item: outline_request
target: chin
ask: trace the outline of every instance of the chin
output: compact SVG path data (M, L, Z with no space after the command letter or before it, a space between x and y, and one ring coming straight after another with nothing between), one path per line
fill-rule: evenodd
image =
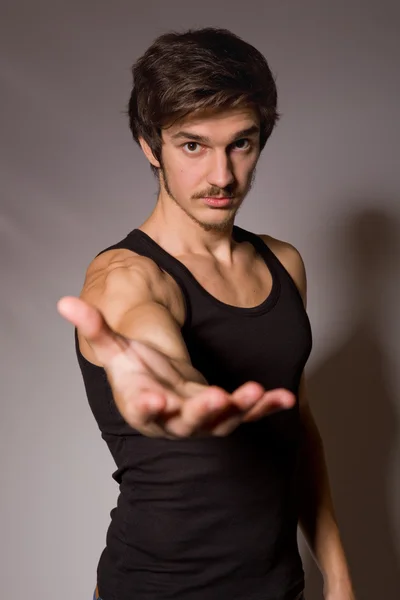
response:
M222 220L208 221L196 221L201 227L204 231L208 231L223 232L230 230L234 222L235 214L227 217Z

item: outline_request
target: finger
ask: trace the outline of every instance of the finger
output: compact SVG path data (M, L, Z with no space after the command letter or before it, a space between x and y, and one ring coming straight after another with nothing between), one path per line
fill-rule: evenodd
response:
M265 393L263 386L256 382L248 382L238 388L232 393L231 398L232 403L230 409L225 411L214 419L207 425L210 427L210 433L215 436L226 436L233 432L243 421L243 416L251 409L262 399Z
M241 408L235 405L230 396L229 400L229 404L223 409L210 414L202 426L210 435L226 435L235 429L242 421L244 414L246 414Z
M166 400L163 395L152 390L141 392L135 399L127 404L124 416L129 425L142 432L146 432L154 430L158 435L162 435L163 431L159 421L165 410L166 406Z
M208 421L216 417L217 415L231 407L230 396L222 389L215 386L209 386L202 391L195 397L188 399L183 399L181 410L177 416L170 419L166 425L169 431L175 435L182 437L188 437L197 433L204 429Z
M248 410L254 406L263 396L265 392L263 386L256 382L252 381L246 383L235 390L231 395L232 401L235 405L235 406L241 410Z
M266 416L282 410L288 409L293 407L296 401L294 394L287 390L282 388L267 391L263 396L243 417L243 421L245 422L257 420Z
M262 398L265 392L263 386L256 382L248 382L235 390L231 395L231 404L229 408L209 420L206 425L207 429L211 435L218 436L226 436L233 432L243 421L243 415L248 411L255 406L258 401Z
M113 382L113 395L117 405L125 421L133 428L147 436L156 437L172 437L165 429L165 420L172 414L176 414L180 408L180 399L170 398L164 392L162 386L153 381L145 374L139 374L135 378L133 387L131 379L128 394L124 382L124 376L129 381L129 377L124 374L117 378L118 383ZM146 386L146 377L149 381L149 385Z
M76 326L81 335L86 339L92 348L98 360L104 366L109 365L111 361L129 348L129 341L115 332L109 327L101 313L97 308L78 298L74 297L64 297L59 300L57 306L58 312L67 320Z
M243 415L242 413L239 415L233 416L227 419L223 419L222 421L215 425L211 428L210 432L213 436L222 437L226 436L233 432L243 421Z
M182 401L177 395L165 388L163 384L155 380L150 373L139 372L128 362L114 359L112 369L105 369L112 388L114 397L123 417L135 428L141 428L147 425L151 420L159 422L180 411Z
M263 386L258 386L258 394L262 396L257 400L252 407L249 401L250 408L243 414L243 411L238 415L233 414L226 419L224 414L217 422L212 430L212 434L216 436L226 436L236 429L242 422L253 421L257 420L263 417L292 406L295 400L294 394L284 389L278 389L266 392L259 393ZM247 397L255 397L257 390L255 387L247 388L247 383L240 391Z
M233 432L241 423L249 421L254 421L285 408L289 408L293 405L295 398L288 390L280 389L259 393L263 386L258 385L258 388L253 386L248 387L246 383L242 388L238 388L237 393L243 393L245 398L253 398L248 403L251 407L243 415L242 410L239 415L232 413L227 415L223 414L216 421L211 431L212 435L217 436L226 436ZM251 403L257 394L261 396L252 407Z

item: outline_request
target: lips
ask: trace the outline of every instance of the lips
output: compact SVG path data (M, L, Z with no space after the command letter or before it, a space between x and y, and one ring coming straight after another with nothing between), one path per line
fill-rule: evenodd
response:
M205 197L204 199L205 203L211 206L219 207L223 207L228 205L232 203L233 199L234 198L218 197Z

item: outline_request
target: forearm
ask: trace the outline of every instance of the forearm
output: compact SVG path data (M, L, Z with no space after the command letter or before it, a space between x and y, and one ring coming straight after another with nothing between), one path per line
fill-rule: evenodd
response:
M322 440L310 411L306 410L302 420L302 439L299 524L312 554L323 576L326 588L332 588L341 585L350 585L350 576L334 510Z
M114 325L114 330L124 336L128 338L143 342L162 352L170 358L190 361L189 355L185 344L181 334L179 326L167 308L156 302L147 302L136 306L132 307L122 315Z
M135 307L126 312L115 327L116 331L127 338L142 342L163 354L182 375L186 379L200 383L207 384L205 378L192 366L190 356L183 338L181 332L179 325L167 308L156 302L149 302Z

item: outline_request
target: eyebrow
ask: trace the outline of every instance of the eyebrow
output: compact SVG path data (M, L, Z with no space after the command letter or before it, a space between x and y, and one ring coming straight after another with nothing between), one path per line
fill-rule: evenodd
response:
M201 143L209 144L211 141L209 137L196 134L190 132L180 131L170 137L174 140L183 138L188 139ZM240 131L235 134L229 143L232 143L237 140L260 132L258 125L253 125L246 129Z

